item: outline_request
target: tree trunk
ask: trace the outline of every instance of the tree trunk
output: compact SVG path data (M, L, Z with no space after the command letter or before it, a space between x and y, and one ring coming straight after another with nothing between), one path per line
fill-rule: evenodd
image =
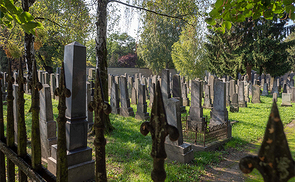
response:
M107 60L107 56L106 39L107 19L107 8L108 0L98 0L97 15L97 20L96 24L97 28L96 49L96 68L98 68L99 69L102 83L103 95L104 100L108 102L108 81ZM104 114L103 115L103 119L105 122L105 132L108 133L115 129L114 128L110 122L109 116Z
M252 80L251 76L252 76L251 72L252 66L253 65L247 64L246 70L247 72L248 78L247 82L251 81Z

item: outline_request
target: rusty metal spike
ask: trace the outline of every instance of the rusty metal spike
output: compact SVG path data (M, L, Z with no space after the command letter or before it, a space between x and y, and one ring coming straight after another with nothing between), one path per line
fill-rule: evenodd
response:
M294 161L290 152L287 141L284 131L282 122L280 118L276 102L273 102L271 111L265 132L264 138L259 151L258 156L248 156L241 159L239 165L241 170L246 174L251 172L255 167L259 170L265 181L273 181L284 182L295 176L295 166Z
M152 146L151 156L152 156L154 161L153 166L153 170L151 174L152 181L161 182L165 181L166 177L166 173L164 167L164 161L167 156L164 144L166 136L169 134L170 139L173 141L177 140L179 136L179 133L176 127L172 126L167 123L166 115L160 86L159 81L157 81L155 95L152 108L150 122L144 122L141 126L140 130L143 135L147 135L150 131L153 141Z

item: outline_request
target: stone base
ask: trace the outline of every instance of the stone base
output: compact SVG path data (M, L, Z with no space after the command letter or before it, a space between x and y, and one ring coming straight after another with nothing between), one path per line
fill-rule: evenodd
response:
M281 106L286 107L292 107L291 103L282 103Z
M94 171L95 162L92 158L92 149L88 147L86 148L82 148L71 151L67 151L68 169L68 182L78 182L85 181L94 180L95 176ZM56 175L57 155L57 145L53 145L51 149L51 157L48 158L48 170L55 175Z
M231 105L230 108L230 112L239 112L239 106L235 106Z
M205 119L204 117L200 118L197 120L192 120L190 119L192 118L188 117L186 125L188 127L185 129L190 130L196 131L196 130L200 132L201 130L202 132L205 124Z
M135 119L142 120L144 121L148 119L149 117L149 113L147 113L137 112L135 116Z
M120 108L120 115L124 116L125 117L134 116L134 112L132 107L127 107L129 108Z
M190 105L190 101L189 98L183 98L183 106L189 106Z
M247 107L247 102L245 101L240 101L242 102L238 102L238 106L241 107Z
M261 103L260 99L258 100L253 100L253 97L251 103Z
M191 144L192 146L192 148L194 152L207 151L213 151L217 149L217 148L231 140L231 138L227 138L227 139L222 140L211 143L208 143L210 144L203 146L205 145Z
M194 155L193 150L191 144L185 143L184 142L181 146L175 145L165 143L165 150L167 154L167 158L171 160L173 160L182 163L188 163L194 159Z

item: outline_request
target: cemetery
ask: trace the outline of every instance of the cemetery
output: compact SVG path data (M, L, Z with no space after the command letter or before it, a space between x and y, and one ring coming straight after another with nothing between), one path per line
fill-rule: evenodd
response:
M218 0L214 2L208 1L155 1L79 0L62 1L50 0L25 0L19 1L5 0L0 2L0 182L28 181L49 182L95 182L118 181L142 182L247 181L259 181L276 182L295 181L295 85L295 3L291 1L249 1L245 0L233 1Z

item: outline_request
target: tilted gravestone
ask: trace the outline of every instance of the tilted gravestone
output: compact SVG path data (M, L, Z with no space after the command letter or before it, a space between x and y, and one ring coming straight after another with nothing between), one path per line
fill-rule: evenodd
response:
M127 78L124 76L122 76L118 79L120 79L120 83L121 97L121 102L120 115L125 116L123 117L134 116L133 108L131 107L130 106L130 100L127 87Z
M260 98L260 87L257 85L253 85L252 88L252 103L261 103Z
M203 108L210 109L213 107L210 95L211 95L210 92L211 89L209 88L212 87L208 84L206 85L205 86L205 94Z
M245 94L244 89L244 82L242 81L239 82L238 93L238 106L241 107L247 107L247 102L245 101L245 97L244 92Z
M209 126L212 126L228 122L228 112L226 108L226 94L225 96L226 90L225 83L222 82L218 80L215 82L214 93L214 98L213 107L210 113L211 117Z
M268 84L266 83L264 83L263 87L262 96L267 96L268 94Z
M291 100L291 94L289 93L282 93L282 102L281 106L288 107L292 107Z
M205 123L205 119L203 116L203 109L201 105L202 103L201 90L202 85L201 82L194 80L192 81L191 94L191 106L189 112L189 116L187 120L187 129L195 131L203 131L203 130Z
M147 120L149 117L149 113L147 113L147 106L145 94L146 89L146 85L140 84L139 87L138 100L137 107L137 111L135 117L136 119L141 120Z
M192 160L194 159L194 155L193 150L191 145L183 142L182 128L181 117L180 106L181 104L179 100L174 98L170 98L167 105L166 109L167 123L170 125L175 126L178 130L179 134L179 138L175 141L171 141L168 136L167 138L166 136L165 143L165 150L169 159L177 161L181 163L188 163Z
M53 114L52 104L51 95L51 90L49 85L48 84L44 84L42 90L38 93L40 93L40 119L39 121L40 125L40 129L41 149L41 155L43 159L43 160L47 161L48 157L52 156L51 155L51 145L53 145L57 143L56 130L56 121L54 121Z
M230 112L239 112L238 96L238 93L237 95L236 93L232 95L232 99L230 107Z
M67 108L65 112L65 117L68 119L65 125L66 129L66 146L67 150L68 172L68 182L77 182L90 180L94 179L94 162L92 159L92 149L87 146L87 140L88 122L86 119L86 47L82 45L77 42L74 42L65 46L64 57L64 64L66 87L70 90L71 96L66 99L66 104ZM52 173L56 174L57 145L53 145L51 151L51 156L48 160L48 168Z
M118 85L115 81L115 79L112 75L112 84L111 95L110 104L112 108L112 113L116 114L120 114L120 109L119 104L120 98L119 100Z

